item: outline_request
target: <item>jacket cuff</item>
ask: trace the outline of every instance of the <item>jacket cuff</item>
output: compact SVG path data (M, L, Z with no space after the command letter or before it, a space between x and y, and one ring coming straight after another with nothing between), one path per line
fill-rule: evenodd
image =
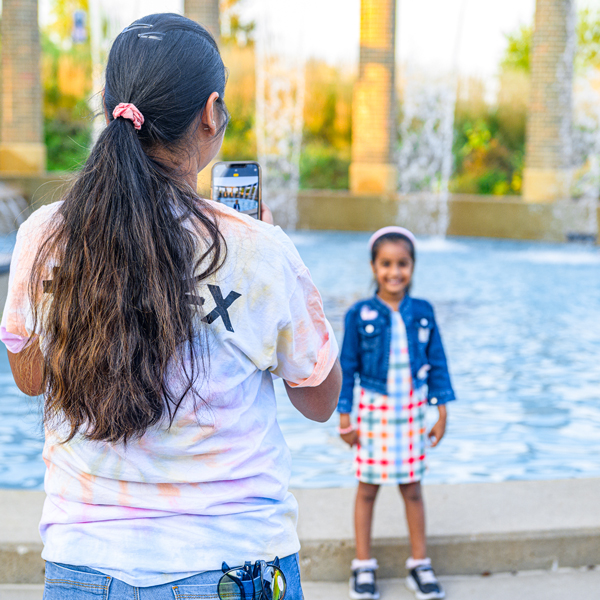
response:
M337 409L336 409L338 413L342 413L343 414L347 413L351 413L352 409L352 399L349 399L340 397L338 402Z
M438 406L446 403L452 401L456 400L456 398L453 391L449 390L434 392L428 392L428 404L434 406Z

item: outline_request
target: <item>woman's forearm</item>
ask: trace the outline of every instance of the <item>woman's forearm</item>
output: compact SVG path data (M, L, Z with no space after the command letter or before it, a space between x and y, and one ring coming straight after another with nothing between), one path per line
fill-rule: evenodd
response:
M341 387L341 368L337 359L332 369L327 377L319 386L313 387L293 387L287 384L285 385L288 396L295 407L306 417L314 421L323 422L327 421L331 416L337 404Z
M43 391L43 379L44 359L39 346L39 339L36 338L29 347L22 350L18 353L7 352L12 373L17 387L24 393L29 396L35 396L40 395Z

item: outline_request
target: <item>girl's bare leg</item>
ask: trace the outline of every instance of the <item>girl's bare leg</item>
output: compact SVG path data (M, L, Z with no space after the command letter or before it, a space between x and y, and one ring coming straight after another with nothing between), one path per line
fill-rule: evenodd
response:
M369 484L359 481L356 497L354 517L355 525L356 549L356 558L360 560L367 560L371 558L371 532L374 503L379 489L379 485Z
M404 500L412 554L412 558L417 559L423 559L427 557L427 551L425 527L425 512L420 481L408 484L402 484L399 486L401 494Z

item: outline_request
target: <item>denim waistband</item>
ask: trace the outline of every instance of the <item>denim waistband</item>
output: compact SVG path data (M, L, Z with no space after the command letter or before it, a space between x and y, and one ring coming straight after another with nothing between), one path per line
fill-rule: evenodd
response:
M44 595L44 600L218 600L217 585L223 574L222 571L208 571L165 584L147 587L135 587L88 567L69 565L47 562ZM286 600L303 600L300 578L298 555L294 554L280 560L280 567L285 576L287 585ZM259 600L261 587L260 577L255 582L255 599ZM232 600L240 599L240 595L236 593L231 596Z

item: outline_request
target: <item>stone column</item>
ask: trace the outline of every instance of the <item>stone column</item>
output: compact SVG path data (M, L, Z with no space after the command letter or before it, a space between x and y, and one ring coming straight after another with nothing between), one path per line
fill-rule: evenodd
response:
M535 26L531 54L531 93L528 113L523 191L524 200L531 202L550 202L569 197L572 174L572 151L571 147L572 125L572 111L573 65L576 41L575 34L575 0L536 0Z
M43 123L41 73L40 69L41 51L38 21L38 0L3 0L2 5L1 37L0 96L1 101L0 136L0 172L26 173L43 173L46 168L46 150L43 140Z
M397 131L396 124L395 77L395 28L396 0L361 0L360 54L359 77L354 90L352 110L353 121L352 138L352 162L350 168L350 188L353 193L389 193L397 191L398 173L394 158Z
M219 16L219 0L184 0L184 15L189 18L201 24L208 29L215 38L218 44L220 35Z

